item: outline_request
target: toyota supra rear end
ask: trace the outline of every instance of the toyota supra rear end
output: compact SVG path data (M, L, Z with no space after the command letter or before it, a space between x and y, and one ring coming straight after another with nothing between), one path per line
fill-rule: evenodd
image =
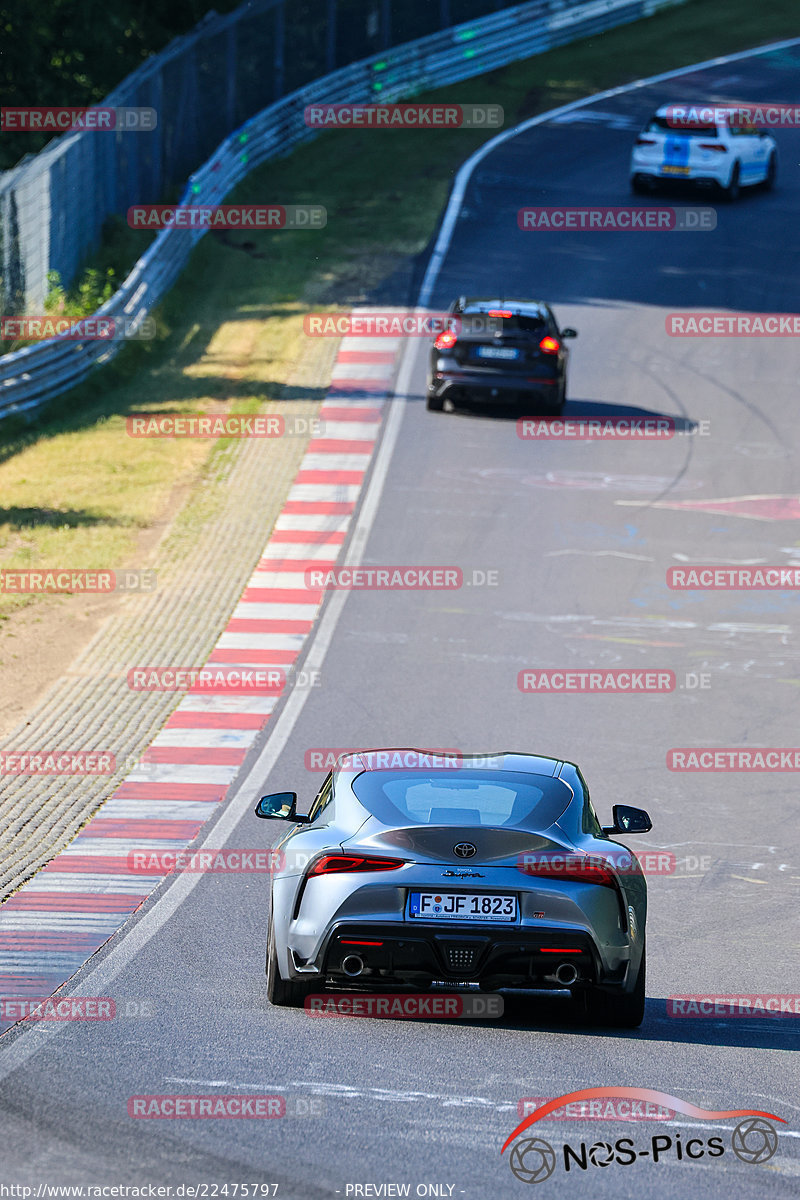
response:
M327 986L377 991L474 984L483 989L570 989L594 1022L635 1027L644 1013L646 884L636 857L611 835L649 831L650 819L642 810L616 804L613 827L601 828L580 771L574 763L528 754L506 753L447 758L416 750L386 749L342 756L305 815L298 814L296 793L279 793L261 798L255 813L293 826L280 845L280 868L273 876L266 965L269 999L276 1004L301 1005L307 996Z

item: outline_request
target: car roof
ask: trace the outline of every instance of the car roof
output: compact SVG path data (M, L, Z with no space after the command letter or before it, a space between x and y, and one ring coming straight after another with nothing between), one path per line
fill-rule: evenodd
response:
M414 747L381 747L349 752L340 756L334 769L336 773L350 774L354 777L366 771L417 769L448 769L459 768L489 772L508 771L526 773L554 778L559 776L562 767L570 766L578 770L577 765L566 760L523 752L510 751L485 753L421 749Z
M456 310L463 313L485 313L493 309L500 309L511 310L514 314L546 318L549 314L549 307L544 301L534 300L459 297L456 303Z
M659 107L652 116L667 119L676 107L685 107L688 111L706 109L713 107L721 109L726 106L706 102L701 103L689 104L678 106L673 103ZM692 120L689 128L708 128L712 126L728 128L731 126L731 120L729 115L725 114L714 120ZM678 133L684 127L680 123L676 123L675 128Z

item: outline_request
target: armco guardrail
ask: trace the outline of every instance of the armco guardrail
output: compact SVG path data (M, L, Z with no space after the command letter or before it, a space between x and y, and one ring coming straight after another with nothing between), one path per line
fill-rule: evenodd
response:
M264 109L227 138L208 161L189 180L180 204L217 205L253 169L319 134L304 124L304 108L312 104L389 102L419 91L447 85L642 17L686 0L535 0L383 52L325 76ZM0 418L32 410L82 381L95 367L109 362L123 344L120 340L72 341L60 336L0 357ZM134 331L174 283L205 230L169 229L161 231L114 296L94 315L124 319Z

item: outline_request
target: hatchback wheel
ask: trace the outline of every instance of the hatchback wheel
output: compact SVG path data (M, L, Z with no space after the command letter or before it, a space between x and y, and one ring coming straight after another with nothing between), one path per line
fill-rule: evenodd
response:
M730 202L737 200L740 195L740 165L738 161L734 164L728 185L723 187L722 190L725 199Z
M777 157L773 150L769 157L766 176L763 185L764 190L771 191L775 186L777 171Z

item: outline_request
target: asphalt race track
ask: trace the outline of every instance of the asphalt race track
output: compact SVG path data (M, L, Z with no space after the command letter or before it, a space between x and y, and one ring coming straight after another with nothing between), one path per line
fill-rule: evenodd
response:
M693 97L800 101L800 47L731 62L611 97L508 139L477 166L431 299L437 309L459 294L542 297L552 304L562 326L574 325L566 417L666 416L676 419L676 436L658 441L522 441L513 415L483 411L427 414L423 398L427 341L410 340L355 541L365 565L454 565L477 583L453 592L357 592L331 599L308 661L321 662L323 686L292 697L246 763L233 805L203 835L216 846L239 810L229 846L268 846L275 829L251 816L258 791L294 788L309 801L321 779L303 765L309 748L388 745L541 752L579 762L602 820L617 800L648 808L654 828L630 846L674 852L676 872L650 878L648 1002L644 1024L635 1032L596 1031L581 1025L567 997L510 999L501 1022L315 1019L266 1001L263 968L267 905L263 876L207 876L166 884L69 985L73 995L113 995L122 1014L117 1021L40 1026L2 1038L0 1105L7 1176L64 1183L275 1182L279 1198L377 1195L354 1185L408 1184L411 1194L475 1198L528 1194L499 1150L518 1122L517 1100L606 1085L654 1088L710 1109L758 1108L783 1116L778 1151L767 1165L745 1164L730 1151L731 1120L708 1123L684 1115L671 1124L588 1120L541 1126L553 1146L631 1136L642 1151L654 1135L724 1138L721 1158L641 1155L635 1165L558 1169L541 1194L755 1199L796 1195L800 1172L798 1018L668 1018L666 997L695 994L797 994L799 862L796 781L791 773L683 773L666 769L667 751L679 747L791 747L796 744L800 648L797 598L786 591L673 592L665 584L667 568L690 563L787 565L794 562L797 512L776 500L713 506L708 501L796 494L798 348L792 338L670 338L664 330L667 312L690 309L793 313L798 310L799 131L779 130L780 182L774 193L746 192L734 206L708 196L673 201L717 207L714 232L521 232L515 214L524 205L628 205L627 162L634 134L657 104ZM276 1121L131 1121L125 1105L132 1094L218 1093L285 1095L290 1115ZM523 695L517 673L532 667L672 669L679 687L665 695Z

